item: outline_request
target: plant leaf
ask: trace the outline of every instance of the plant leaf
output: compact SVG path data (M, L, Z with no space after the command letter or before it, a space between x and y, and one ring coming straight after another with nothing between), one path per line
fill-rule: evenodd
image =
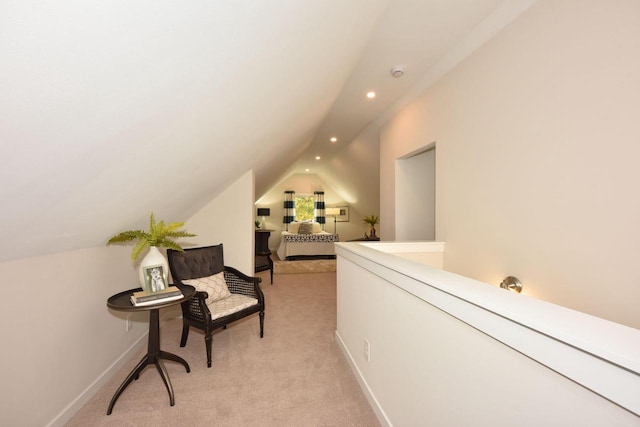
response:
M184 252L184 249L178 244L172 241L171 241L168 240L163 243L163 246L169 249L173 249L179 251Z
M149 246L149 241L145 239L141 239L137 243L132 250L131 257L133 261L135 261L144 249L145 249Z
M122 243L127 242L133 240L144 238L146 233L141 230L132 230L128 231L124 231L112 237L107 243L107 245L111 245L117 243Z
M150 246L163 247L183 251L182 247L177 243L169 238L195 237L197 235L180 229L184 224L184 222L171 222L167 224L163 220L156 222L152 211L149 219L149 231L137 230L130 230L119 233L108 240L107 245L136 241L131 254L131 258L135 261L142 252Z

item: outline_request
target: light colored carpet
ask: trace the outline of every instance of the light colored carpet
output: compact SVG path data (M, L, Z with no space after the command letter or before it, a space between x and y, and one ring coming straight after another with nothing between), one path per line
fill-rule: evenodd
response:
M69 421L68 426L222 426L380 426L335 340L336 318L336 273L302 274L279 274L274 277L274 285L269 285L267 272L259 273L266 300L265 330L264 339L259 339L259 321L256 315L232 324L213 335L213 367L207 368L203 334L192 328L186 348L180 348L181 319L172 319L161 326L161 348L187 359L192 373L186 373L182 365L167 361L165 365L174 388L176 404L171 408L166 389L154 367L145 368L137 381L132 382L116 402L112 414L107 416L106 411L113 393L145 352L135 356Z
M274 273L279 274L302 274L315 273L336 272L336 259L303 260L287 261L282 261L275 259L274 262Z

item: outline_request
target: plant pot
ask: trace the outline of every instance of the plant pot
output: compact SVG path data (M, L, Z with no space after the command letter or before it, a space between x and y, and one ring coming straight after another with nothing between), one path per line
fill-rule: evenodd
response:
M139 270L139 280L141 288L147 292L153 292L165 289L168 285L168 262L164 256L157 247L151 246L148 252L142 260L141 259Z

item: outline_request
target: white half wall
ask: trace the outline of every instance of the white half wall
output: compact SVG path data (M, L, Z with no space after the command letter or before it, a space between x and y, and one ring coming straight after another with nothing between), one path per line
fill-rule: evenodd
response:
M383 425L408 426L600 426L637 426L640 422L640 357L640 331L511 292L386 253L397 248L373 244L337 243L337 339Z

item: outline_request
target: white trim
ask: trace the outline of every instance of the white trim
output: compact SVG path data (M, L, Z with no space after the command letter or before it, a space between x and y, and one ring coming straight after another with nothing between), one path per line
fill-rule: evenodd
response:
M147 330L121 355L80 394L47 424L47 427L62 427L88 402L94 397L97 393L118 371L148 344L148 319L147 322ZM169 309L160 310L160 329L163 323L176 317L181 318L182 316L179 306L174 306ZM105 406L105 415L107 409Z
M46 427L63 427L86 403L90 401L105 384L129 361L138 353L142 350L147 343L148 339L148 331L142 335L119 357L100 375L79 395L56 416ZM105 406L104 411L106 415L107 408Z
M369 386L344 342L338 331L336 329L335 334L336 340L345 357L349 363L364 394L382 426L393 426L387 415Z
M423 241L412 241L410 242L361 242L362 245L369 247L388 253L440 253L444 252L445 242Z

